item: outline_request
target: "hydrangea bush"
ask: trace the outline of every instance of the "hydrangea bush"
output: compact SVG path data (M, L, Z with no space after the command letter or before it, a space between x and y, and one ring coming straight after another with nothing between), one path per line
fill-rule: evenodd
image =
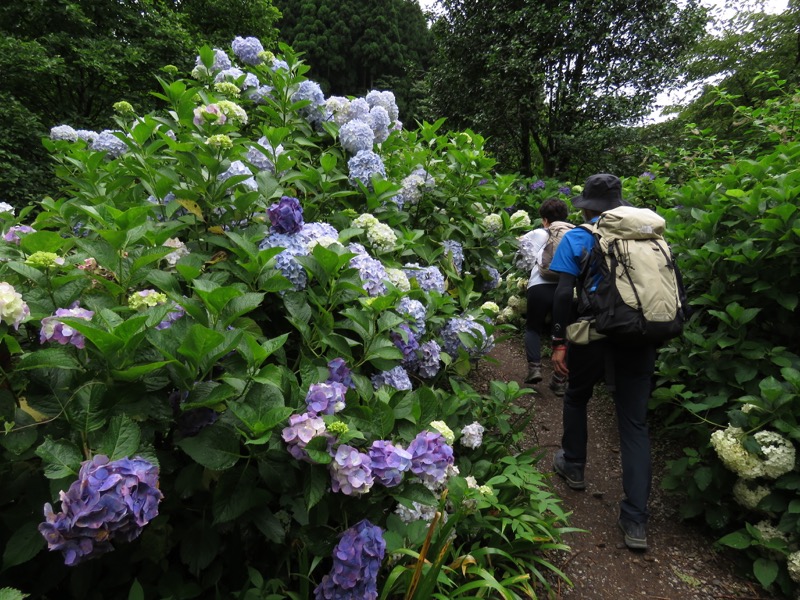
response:
M252 38L235 38L231 50L202 48L190 77L159 79L164 110L142 116L127 102L117 103L114 129L94 133L57 123L46 141L63 186L35 207L0 212L5 240L0 248L0 413L5 425L2 448L4 566L9 582L38 596L68 589L73 596L190 597L373 598L383 585L386 597L427 597L446 580L479 577L489 587L503 581L528 596L550 586L536 562L537 553L560 548L565 518L530 454L510 452L526 422L513 403L525 390L497 381L486 395L477 393L462 379L505 330L482 305L499 299L497 285L514 250L514 232L507 208L513 204L514 177L494 175L480 135L442 131L442 121L405 130L391 92L376 89L359 98L326 97L288 46L278 58ZM476 553L463 571L443 572L443 559L495 547L499 553ZM501 522L525 512L511 537ZM499 215L483 226L482 214Z

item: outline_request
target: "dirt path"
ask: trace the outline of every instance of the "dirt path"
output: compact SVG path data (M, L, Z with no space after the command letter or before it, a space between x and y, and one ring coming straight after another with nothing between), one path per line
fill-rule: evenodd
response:
M591 400L589 416L589 460L586 471L586 491L573 491L555 474L551 480L566 509L573 512L571 525L588 531L567 537L571 552L557 556L555 562L571 580L574 587L560 585L556 598L585 600L604 599L624 600L642 598L650 600L768 600L768 596L756 585L737 576L733 561L713 549L713 541L692 524L682 523L677 514L677 499L661 491L660 482L665 460L657 435L653 435L654 480L650 506L651 518L648 528L649 551L635 554L626 548L617 526L618 504L622 496L619 441L613 404L609 398L596 397ZM546 360L545 380L536 386L537 393L523 400L535 413L529 433L529 443L544 450L546 455L540 469L551 471L553 453L560 447L562 399L553 395L546 385L549 380L549 364ZM498 363L479 366L478 381L515 380L522 385L527 369L521 338L514 337L497 345L491 355Z

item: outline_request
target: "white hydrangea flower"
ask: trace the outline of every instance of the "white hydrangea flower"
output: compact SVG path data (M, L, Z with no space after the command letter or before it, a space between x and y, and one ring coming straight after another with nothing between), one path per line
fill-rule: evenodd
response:
M421 504L417 502L413 502L413 508L409 508L401 504L399 504L395 510L395 512L404 523L408 524L420 520L431 522L436 513L436 507Z
M455 438L455 434L447 425L444 421L433 421L430 423L430 427L439 432L443 436L445 440L448 444L452 445Z
M496 255L498 258L502 258L504 255L503 251L501 250L497 250Z
M749 510L756 510L759 502L771 492L768 487L761 485L751 485L749 481L741 478L739 478L733 487L733 496L737 503Z
M6 202L0 202L0 212L7 212L12 214L13 216L15 213L15 208L11 205Z
M18 329L20 324L26 321L30 318L30 311L28 306L12 285L6 282L0 282L0 320L14 327L15 330Z
M494 302L488 301L481 304L481 310L492 313L496 315L499 314L500 310L499 306Z
M757 523L753 526L760 532L764 540L764 541L773 540L782 540L788 544L790 542L788 535L782 532L775 526L771 522L766 520L763 520Z
M800 551L796 551L788 555L787 560L787 567L788 573L791 579L796 583L800 583Z
M748 414L753 410L757 411L762 410L757 405L750 403L744 403L740 408L740 410L744 413Z
M244 125L248 123L248 116L245 110L237 104L233 102L225 100L216 101L216 103L221 112L226 115L227 118L237 123Z
M761 447L762 452L765 457L763 465L764 472L764 476L771 479L776 479L782 475L794 469L796 456L796 452L792 443L781 435L776 432L765 430L754 433L754 437Z
M405 292L410 291L411 287L408 278L402 269L394 268L386 268L387 279L391 283L399 290Z
M507 306L507 307L503 308L497 318L497 322L502 324L503 323L508 323L513 321L516 314L513 308Z
M482 439L485 428L477 421L462 428L460 442L465 447L473 449L480 447L482 443Z
M339 243L338 239L331 236L326 236L325 235L312 239L307 243L306 247L309 253L314 250L312 249L318 245L321 245L326 248L334 244Z
M487 211L484 205L478 202L474 202L472 205L472 210L478 214L485 215Z
M397 241L397 237L391 227L383 223L376 222L373 226L368 229L366 233L367 238L372 246L379 252L384 252L393 249Z
M368 229L380 223L377 218L373 215L369 213L363 213L353 220L352 225L357 228Z
M189 254L190 252L184 243L179 238L171 238L164 242L163 246L176 249L164 257L170 267L174 267L181 258Z
M511 215L510 219L512 228L529 228L531 225L531 220L529 215L527 211L523 210L518 210Z
M500 233L503 229L503 221L501 215L496 213L492 213L485 216L482 221L482 224L485 229L491 233Z
M729 426L727 429L714 431L711 436L711 443L720 459L726 467L744 479L754 479L763 475L764 471L762 461L756 456L746 450L740 441L744 434L741 428Z

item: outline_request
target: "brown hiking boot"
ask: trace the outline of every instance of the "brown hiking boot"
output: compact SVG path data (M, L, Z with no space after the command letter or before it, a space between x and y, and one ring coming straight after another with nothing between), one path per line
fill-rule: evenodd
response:
M540 364L529 362L528 365L528 372L525 381L525 383L535 384L540 382L543 378Z

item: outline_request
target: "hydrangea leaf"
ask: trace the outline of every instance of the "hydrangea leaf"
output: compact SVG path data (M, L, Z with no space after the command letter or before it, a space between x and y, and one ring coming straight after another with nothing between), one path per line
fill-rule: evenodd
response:
M239 452L239 442L234 432L222 426L214 425L202 430L197 436L185 438L179 441L177 445L193 459L198 463L207 468L220 471L233 467L240 457Z
M99 453L104 454L112 461L131 456L135 454L139 447L141 435L139 426L126 416L119 415L112 418L101 440L98 450Z
M77 475L79 469L83 458L78 448L70 442L65 440L54 440L48 437L36 450L36 454L43 459L45 466L45 476L50 479L60 479L65 477Z
M38 554L45 546L45 542L37 528L37 524L33 522L27 522L14 531L7 543L3 555L3 570L16 565L23 564Z

